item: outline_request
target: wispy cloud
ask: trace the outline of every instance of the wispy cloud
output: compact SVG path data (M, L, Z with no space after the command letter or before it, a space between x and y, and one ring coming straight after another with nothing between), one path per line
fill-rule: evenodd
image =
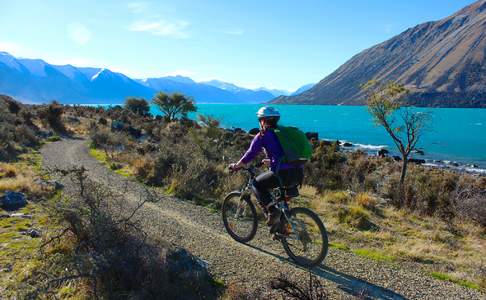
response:
M71 39L76 43L81 46L87 44L91 38L92 35L90 30L83 24L79 23L70 23L67 27L68 34Z
M235 29L231 29L221 30L219 31L225 34L232 35L242 35L246 32L242 29L236 28Z
M134 14L139 14L145 12L147 7L147 4L144 2L131 2L127 4L129 11Z
M190 34L186 31L190 24L185 21L175 21L171 22L159 19L154 21L142 21L144 20L133 22L129 27L129 31L140 32L146 32L156 36L162 36L176 38L181 39L188 38Z

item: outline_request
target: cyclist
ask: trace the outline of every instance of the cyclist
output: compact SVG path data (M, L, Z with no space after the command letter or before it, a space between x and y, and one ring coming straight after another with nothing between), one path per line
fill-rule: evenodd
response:
M284 151L274 131L280 118L280 113L274 107L263 107L258 110L257 115L260 127L260 131L254 138L251 143L249 148L239 161L229 166L230 169L236 171L254 159L260 153L264 151L267 158L261 162L270 167L270 169L256 177L252 185L252 189L257 197L259 203L268 215L267 226L273 226L280 218L280 212L272 201L270 190L279 186L281 181L284 186L296 185L301 183L303 179L303 163L288 163L282 162L284 157Z

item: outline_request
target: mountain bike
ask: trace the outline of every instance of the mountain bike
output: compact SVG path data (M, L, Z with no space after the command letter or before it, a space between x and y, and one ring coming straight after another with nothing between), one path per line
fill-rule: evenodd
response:
M318 215L308 208L302 207L289 208L288 204L290 199L298 195L298 191L297 186L285 186L281 185L272 191L272 201L281 213L280 220L270 230L274 235L274 239L279 240L288 256L299 265L306 267L312 267L320 264L326 256L328 251L328 236L324 225ZM251 186L256 174L258 165L245 168L241 168L249 173L247 184L241 190L230 192L225 198L222 205L222 217L224 226L229 235L235 240L242 243L247 243L255 237L259 221L256 206L251 196L253 192ZM267 217L266 210L262 209L263 216Z

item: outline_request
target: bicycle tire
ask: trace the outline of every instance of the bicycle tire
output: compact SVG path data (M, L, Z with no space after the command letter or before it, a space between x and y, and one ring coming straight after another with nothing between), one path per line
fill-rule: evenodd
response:
M316 258L312 259L307 258L295 255L290 248L286 237L281 240L284 249L287 254L293 261L302 266L307 267L313 267L321 264L327 255L328 251L329 244L327 232L323 223L317 214L311 210L307 208L301 207L291 208L289 214L292 218L294 216L298 213L306 215L312 219L315 222L319 229L320 234L322 238L322 245L321 250L319 254Z
M224 226L229 235L235 240L241 243L246 243L250 241L255 237L257 229L258 223L258 219L256 209L252 201L248 198L241 198L242 194L238 191L235 191L228 194L225 198L222 205L222 217ZM246 202L246 203L250 209L251 214L253 221L252 219L251 229L248 235L244 236L239 235L233 231L228 221L228 215L227 217L228 207L230 204L230 200L235 197L237 197Z

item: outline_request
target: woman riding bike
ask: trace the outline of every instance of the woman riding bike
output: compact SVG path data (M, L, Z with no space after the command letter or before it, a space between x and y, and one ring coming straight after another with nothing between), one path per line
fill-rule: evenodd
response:
M272 226L276 224L280 218L281 212L275 207L275 203L272 203L272 198L270 190L281 185L288 186L300 184L303 179L303 163L283 163L284 151L274 130L280 118L280 114L274 107L263 107L258 110L257 115L260 127L260 132L254 137L249 148L239 161L229 166L231 170L236 171L248 163L255 159L258 154L264 151L267 157L262 162L270 166L270 170L264 172L255 178L252 184L252 188L260 204L267 214L267 225Z

